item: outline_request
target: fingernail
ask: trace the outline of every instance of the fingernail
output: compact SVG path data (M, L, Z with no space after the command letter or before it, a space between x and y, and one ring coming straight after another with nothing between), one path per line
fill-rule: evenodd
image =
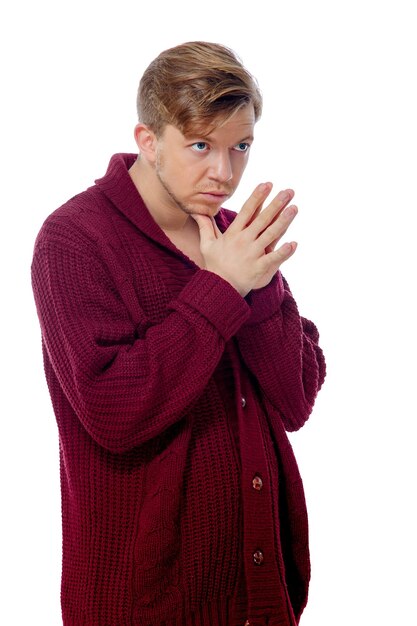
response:
M285 213L288 217L292 217L296 215L297 213L297 207L294 205L290 205L285 209Z
M291 254L295 251L297 247L297 243L296 242L293 242L289 243L285 243L282 249L285 255L286 254Z

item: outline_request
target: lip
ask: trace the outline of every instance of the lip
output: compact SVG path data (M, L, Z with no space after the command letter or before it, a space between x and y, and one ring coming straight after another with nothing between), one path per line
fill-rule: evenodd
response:
M222 201L225 200L228 196L229 195L225 193L213 192L201 192L201 195L205 197L205 198L214 202Z

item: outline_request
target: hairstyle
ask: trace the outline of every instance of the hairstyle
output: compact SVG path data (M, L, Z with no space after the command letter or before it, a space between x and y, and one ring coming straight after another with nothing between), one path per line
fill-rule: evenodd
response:
M255 120L259 119L262 109L262 97L255 78L247 71L240 60L232 50L219 44L196 41L185 43L166 50L153 60L145 71L140 81L137 98L137 108L139 121L149 127L159 137L167 124L173 125L185 135L224 123L231 115L243 106L252 103L254 108Z

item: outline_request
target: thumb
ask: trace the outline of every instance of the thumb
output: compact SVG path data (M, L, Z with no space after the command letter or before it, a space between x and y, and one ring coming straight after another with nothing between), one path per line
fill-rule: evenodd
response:
M198 226L200 234L200 241L203 242L214 241L216 238L216 234L213 225L212 220L208 216L204 215L193 214L190 216L194 219Z

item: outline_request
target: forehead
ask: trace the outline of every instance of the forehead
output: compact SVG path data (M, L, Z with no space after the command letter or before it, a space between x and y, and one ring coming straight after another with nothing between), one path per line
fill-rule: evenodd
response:
M213 120L204 124L198 124L185 134L173 125L168 125L164 128L163 135L164 139L186 142L193 140L203 140L212 142L227 143L234 143L253 138L254 127L256 122L253 105L247 105L232 113L227 119L219 121Z
M198 126L187 133L186 138L198 137L213 140L229 137L233 137L238 140L252 136L256 120L253 105L247 105L234 112L228 117L219 121L214 120L205 126Z

